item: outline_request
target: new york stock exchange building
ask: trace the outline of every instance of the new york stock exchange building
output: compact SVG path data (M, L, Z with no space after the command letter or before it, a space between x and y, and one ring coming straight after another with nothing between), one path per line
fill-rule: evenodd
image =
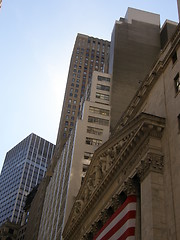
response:
M112 132L109 140L96 150L93 157L85 178L76 198L70 215L64 229L63 236L63 240L85 239L104 240L108 239L167 240L171 240L180 239L180 125L180 80L179 76L180 66L180 26L177 26L175 32L170 39L165 45L153 67L142 83L129 105L119 120Z

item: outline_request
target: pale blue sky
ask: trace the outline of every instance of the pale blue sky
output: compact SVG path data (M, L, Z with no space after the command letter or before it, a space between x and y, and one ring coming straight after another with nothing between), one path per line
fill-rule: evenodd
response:
M128 7L132 7L160 14L161 18L161 25L166 19L178 21L177 6L176 0L104 0L93 0L89 1L83 0L55 0L51 1L43 0L33 0L29 1L25 0L4 0L0 12L0 110L1 114L0 121L0 171L2 167L6 152L27 136L32 132L54 143L56 139L61 110L71 54L77 33L81 33L100 38L110 40L111 34L115 20L125 16L126 11Z

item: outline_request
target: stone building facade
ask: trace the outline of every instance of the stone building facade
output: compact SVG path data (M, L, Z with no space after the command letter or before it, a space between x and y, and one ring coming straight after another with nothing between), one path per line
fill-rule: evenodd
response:
M180 209L179 205L180 199L180 164L179 160L180 154L180 84L179 76L180 64L180 26L178 26L174 34L161 51L158 59L143 81L140 87L115 127L109 140L104 144L95 152L82 187L81 187L63 233L64 240L77 239L93 239L102 228L109 218L110 218L129 196L136 196L137 200L136 216L135 239L150 240L154 239L159 240L170 240L180 239Z

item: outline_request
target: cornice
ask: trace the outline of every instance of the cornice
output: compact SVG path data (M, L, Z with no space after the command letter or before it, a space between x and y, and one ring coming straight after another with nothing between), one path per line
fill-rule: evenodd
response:
M133 120L133 123L129 123L126 130L117 136L113 140L114 145L112 146L110 137L109 143L109 147L106 143L106 147L102 147L95 156L94 156L90 165L83 184L81 187L72 210L64 231L64 238L67 239L75 232L78 227L82 225L83 218L86 218L91 211L92 207L97 203L99 198L108 187L109 185L117 175L117 173L126 176L129 169L133 167L134 161L133 156L135 150L138 149L139 157L143 151L147 151L143 145L148 146L145 141L147 139L151 137L161 139L162 134L165 124L165 119L155 116L143 113ZM129 191L127 187L127 183L124 183L121 190ZM138 174L142 171L139 165Z

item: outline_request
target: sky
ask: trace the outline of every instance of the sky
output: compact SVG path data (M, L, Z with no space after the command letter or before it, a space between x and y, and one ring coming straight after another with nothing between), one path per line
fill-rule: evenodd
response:
M32 132L55 144L57 135L69 66L72 51L77 33L80 33L110 41L113 27L116 20L125 16L128 7L130 7L160 14L161 26L166 19L178 22L177 4L175 0L103 0L65 0L67 1L57 0L48 1L46 0L14 0L8 1L3 0L0 12L0 117L0 172L7 152Z

